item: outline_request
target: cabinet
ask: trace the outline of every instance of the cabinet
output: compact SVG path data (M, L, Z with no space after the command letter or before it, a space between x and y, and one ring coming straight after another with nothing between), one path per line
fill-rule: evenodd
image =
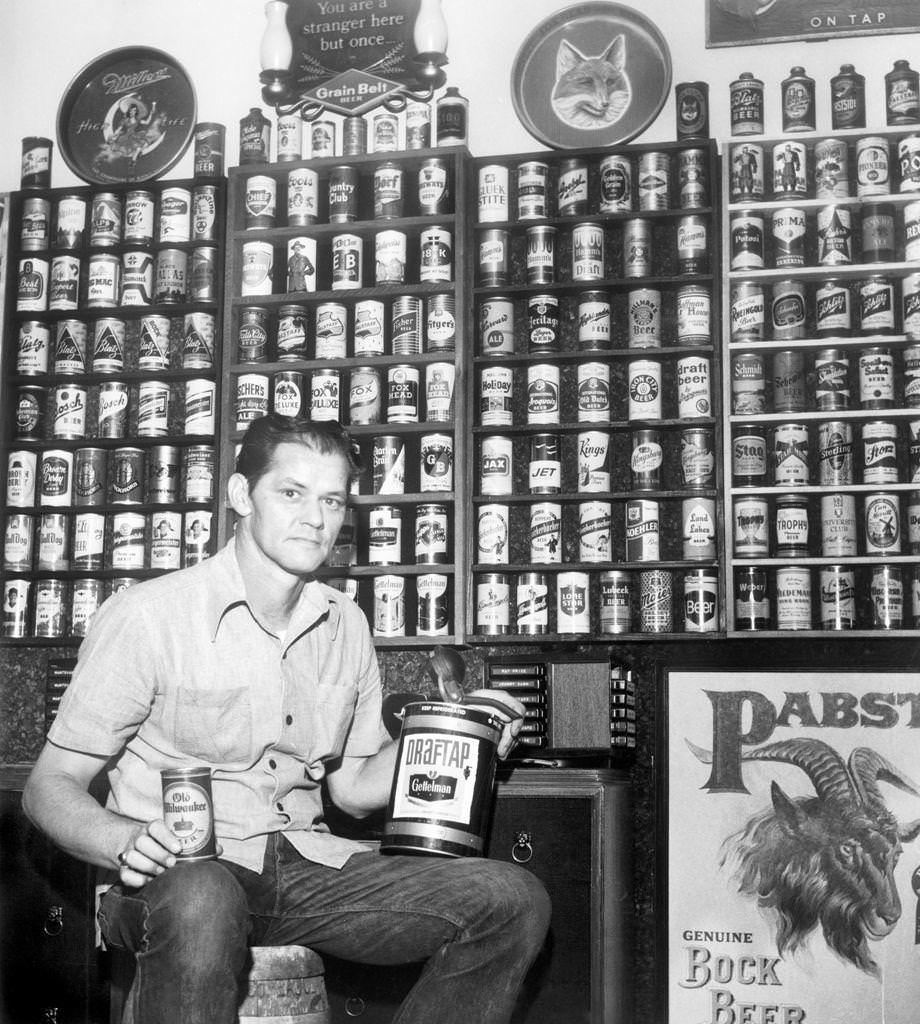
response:
M724 467L728 633L763 631L883 636L914 631L920 619L917 569L920 546L920 356L920 180L911 157L916 137L905 132L851 132L732 143L724 152L723 264L726 269L723 404L727 445Z
M486 852L489 857L520 863L545 883L554 911L548 941L526 980L513 1018L514 1024L629 1024L633 1017L632 951L629 926L632 920L631 831L630 786L623 772L567 769L547 771L516 768L498 780L496 805ZM327 986L334 1019L352 1017L367 1024L389 1021L418 974L418 968L376 969L327 960Z
M465 509L456 496L468 449L459 409L465 378L467 269L465 233L467 152L461 147L240 166L229 171L229 251L226 274L223 478L231 473L235 446L249 422L270 410L346 424L366 468L335 549L323 571L326 580L354 596L367 615L378 647L425 645L464 636ZM224 518L219 534L227 536L230 525Z
M160 182L110 187L21 191L12 195L2 369L4 414L0 437L6 471L0 500L3 522L2 591L4 640L47 643L79 643L96 608L112 592L148 576L195 563L212 553L211 528L215 507L219 351L225 185L219 180Z
M719 365L718 168L713 141L476 159L474 165L476 197L474 296L477 324L469 406L472 434L470 639L532 642L535 634L549 640L604 635L711 635L719 630L720 479L715 467L721 439Z

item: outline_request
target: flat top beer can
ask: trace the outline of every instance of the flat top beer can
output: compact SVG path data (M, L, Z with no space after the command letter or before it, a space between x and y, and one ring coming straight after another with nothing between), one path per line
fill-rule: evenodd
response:
M734 202L759 201L764 198L764 163L763 146L746 142L732 147L730 157L730 200Z
M557 184L557 211L560 216L581 215L588 213L588 176L587 163L580 157L564 159L559 166Z
M678 141L709 138L709 114L708 83L701 81L680 83L675 86L676 128Z
M187 769L165 769L161 771L163 806L163 819L172 837L179 841L181 846L177 859L185 861L195 861L216 858L216 842L211 784L211 770L207 766Z

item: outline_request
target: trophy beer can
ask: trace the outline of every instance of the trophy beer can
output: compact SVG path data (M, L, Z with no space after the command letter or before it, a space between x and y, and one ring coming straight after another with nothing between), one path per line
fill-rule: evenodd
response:
M161 770L163 810L163 819L172 837L180 842L181 848L176 858L183 861L197 861L217 858L210 767L197 767Z
M731 410L733 415L756 416L766 412L766 383L764 367L764 357L758 352L743 352L731 357Z
M735 556L743 558L761 558L769 555L769 527L767 498L757 495L739 495L733 503L733 547Z

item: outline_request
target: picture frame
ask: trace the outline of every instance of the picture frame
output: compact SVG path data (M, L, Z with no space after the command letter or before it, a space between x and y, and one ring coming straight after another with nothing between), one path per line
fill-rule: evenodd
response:
M916 1019L920 870L920 786L916 748L920 714L920 673L904 670L700 670L669 670L664 674L662 752L665 767L663 856L667 893L660 947L667 963L665 1023L764 1021L787 1024L809 1021L909 1023Z
M668 45L655 24L635 9L609 2L585 2L566 7L536 25L521 44L511 70L511 93L515 111L523 126L544 145L558 149L599 147L627 142L643 132L658 116L670 92L672 70Z

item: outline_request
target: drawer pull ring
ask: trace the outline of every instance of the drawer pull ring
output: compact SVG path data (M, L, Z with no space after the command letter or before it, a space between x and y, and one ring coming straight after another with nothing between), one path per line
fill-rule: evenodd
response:
M43 930L46 935L51 936L59 935L63 930L63 908L58 905L53 905L48 908L48 912L43 925Z
M516 863L523 864L528 863L532 858L534 854L530 832L518 832L515 837L515 843L511 851L512 858Z

